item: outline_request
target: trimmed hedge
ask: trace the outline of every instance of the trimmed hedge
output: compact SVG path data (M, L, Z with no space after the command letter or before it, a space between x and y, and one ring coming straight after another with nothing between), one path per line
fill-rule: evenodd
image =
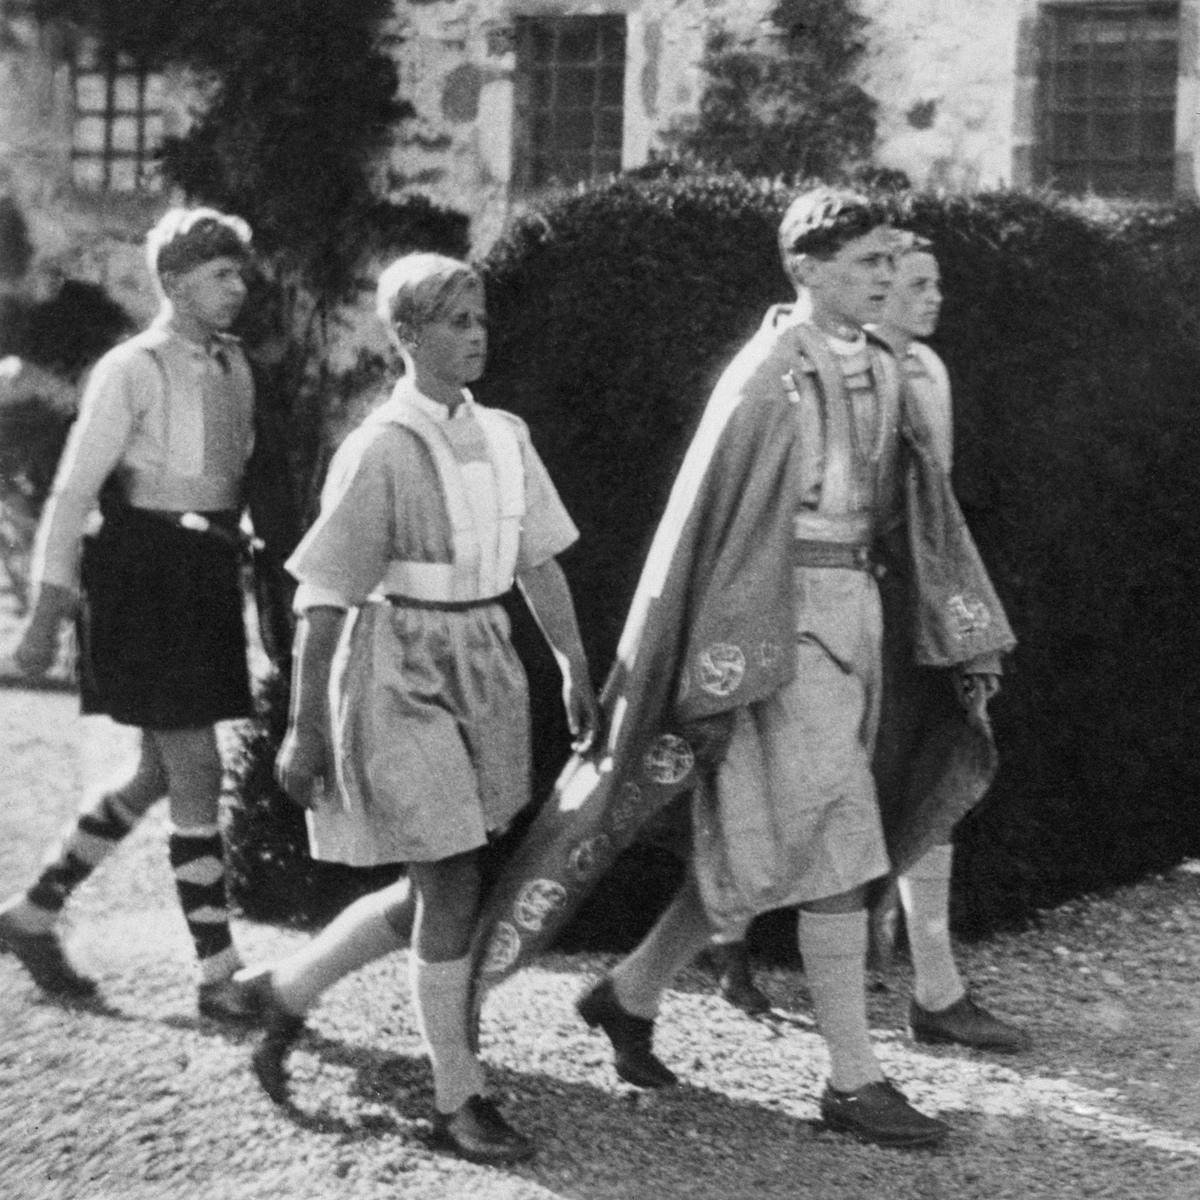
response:
M937 344L955 385L958 446L955 485L1021 640L994 715L1004 765L987 803L959 829L956 923L965 932L1018 923L1067 896L1111 886L1173 862L1200 847L1200 765L1192 722L1200 692L1189 658L1200 634L1200 472L1200 425L1193 416L1200 355L1170 278L1154 273L1123 242L1141 247L1128 221L1106 223L1052 198L1000 193L972 197L890 196L899 221L935 241L948 294ZM777 190L727 178L615 182L525 217L486 260L495 339L483 399L523 414L584 536L565 560L598 676L611 658L644 551L686 440L713 380L771 303L789 296L775 250L775 227L786 197ZM653 909L661 892L638 862L607 881L582 919ZM539 793L547 790L563 747L552 676L539 680Z
M1172 277L1157 272L1133 221L1100 219L1052 198L998 192L970 198L888 195L900 221L935 241L948 295L936 345L949 364L956 394L958 492L1021 641L993 714L1004 765L987 803L960 826L955 917L961 932L979 932L1021 922L1068 896L1116 885L1200 851L1200 767L1191 720L1200 692L1189 658L1200 620L1193 598L1200 578L1200 426L1192 414L1200 356ZM523 415L583 535L565 558L597 683L607 669L655 522L701 408L719 372L771 304L789 297L775 249L775 226L788 197L778 188L737 177L620 178L586 192L562 196L520 219L484 261L493 329L492 353L480 398ZM568 942L624 946L640 934L674 886L679 866L657 850L637 846L599 888L570 931ZM545 796L566 753L557 674L519 603L515 634L534 687L537 794ZM1172 242L1160 224L1156 244Z

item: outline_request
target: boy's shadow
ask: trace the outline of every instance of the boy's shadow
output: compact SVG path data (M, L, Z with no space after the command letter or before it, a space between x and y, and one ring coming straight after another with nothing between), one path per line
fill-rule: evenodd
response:
M678 1178L679 1191L659 1192L660 1200L676 1195L687 1200L728 1200L749 1179L781 1181L812 1169L805 1157L819 1140L841 1141L839 1135L825 1134L816 1118L804 1119L764 1104L736 1099L705 1087L686 1084L651 1094L623 1086L605 1089L537 1071L520 1071L493 1064L489 1069L490 1086L508 1120L537 1143L538 1154L531 1162L509 1169L525 1178L552 1171L557 1194L578 1198L608 1196L646 1169L655 1180ZM277 1110L301 1129L355 1142L389 1136L428 1145L433 1095L427 1060L419 1056L398 1055L309 1031L304 1036L292 1057L312 1055L325 1067L348 1069L353 1074L341 1097L367 1106L360 1117L346 1116L346 1106L325 1100L315 1109L306 1104L307 1085L297 1070L288 1101ZM449 1153L431 1146L429 1153Z

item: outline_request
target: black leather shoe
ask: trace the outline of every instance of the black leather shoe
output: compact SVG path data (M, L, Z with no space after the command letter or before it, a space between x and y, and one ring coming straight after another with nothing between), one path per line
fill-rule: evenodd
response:
M772 1006L770 1000L754 981L749 957L745 941L730 943L718 943L709 947L708 956L717 979L719 993L726 1002L750 1016L758 1016L770 1011Z
M509 1125L491 1099L474 1094L455 1112L447 1114L438 1112L434 1114L432 1143L437 1147L447 1149L472 1162L488 1164L504 1164L522 1161L534 1156L535 1148L532 1142Z
M242 968L233 976L232 983L239 988L260 1013L265 1032L251 1055L251 1066L258 1081L268 1096L278 1105L288 1102L288 1075L286 1069L286 1057L305 1029L304 1017L293 1013L283 1007L276 996L272 980L272 966Z
M50 995L80 999L94 996L98 987L95 981L77 972L67 960L55 932L31 933L19 929L9 913L2 913L0 917L0 951L14 955L41 989Z
M978 1049L1007 1053L1020 1053L1032 1049L1032 1039L1025 1031L996 1017L973 1000L969 994L964 994L958 1001L944 1009L933 1011L922 1008L914 999L910 1005L909 1024L914 1040L925 1043L954 1043Z
M263 1010L257 997L245 991L231 977L222 980L201 984L198 990L197 1003L200 1015L209 1019L240 1024L258 1023Z
M576 1003L576 1010L590 1028L601 1027L612 1043L616 1073L623 1080L640 1088L661 1088L678 1083L677 1076L655 1056L652 1049L653 1021L628 1013L617 1000L610 977L605 977L580 996Z
M950 1128L942 1121L925 1116L912 1107L904 1096L889 1080L870 1083L849 1092L836 1091L828 1084L820 1101L820 1115L829 1128L854 1135L865 1141L884 1146L899 1147L931 1146L945 1140Z

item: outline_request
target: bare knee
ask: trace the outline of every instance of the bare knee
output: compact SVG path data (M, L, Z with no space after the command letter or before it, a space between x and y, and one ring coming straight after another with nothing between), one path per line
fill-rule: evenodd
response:
M168 786L172 821L178 826L185 827L214 824L217 819L223 772L214 729L204 728L152 732L154 743L162 761Z
M168 793L168 782L164 765L153 736L149 731L142 732L138 757L132 771L124 780L109 787L107 794L119 800L121 807L132 816L141 817L156 802Z

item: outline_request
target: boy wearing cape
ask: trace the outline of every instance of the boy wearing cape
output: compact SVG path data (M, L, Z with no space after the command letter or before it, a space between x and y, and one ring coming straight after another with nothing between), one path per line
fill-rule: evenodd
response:
M863 327L880 321L894 275L893 235L882 208L855 194L821 187L797 197L781 220L780 249L789 278L812 296L812 314L802 321L791 306L775 307L719 380L684 460L649 554L603 697L608 732L598 753L573 760L492 897L476 938L479 983L496 984L548 940L623 846L673 797L692 792L692 863L683 887L641 945L578 999L580 1016L609 1035L619 1077L643 1088L670 1085L677 1078L652 1050L653 1025L663 990L714 936L742 929L757 912L799 905L798 938L818 1024L830 1051L831 1075L819 1105L826 1124L883 1145L933 1145L948 1135L947 1124L918 1112L884 1076L870 1042L866 1017L867 885L889 874L889 861L871 766L881 691L884 628L877 576L884 547L906 562L915 660L956 670L964 690L991 695L1012 635L959 511L918 407L908 401L895 357Z

